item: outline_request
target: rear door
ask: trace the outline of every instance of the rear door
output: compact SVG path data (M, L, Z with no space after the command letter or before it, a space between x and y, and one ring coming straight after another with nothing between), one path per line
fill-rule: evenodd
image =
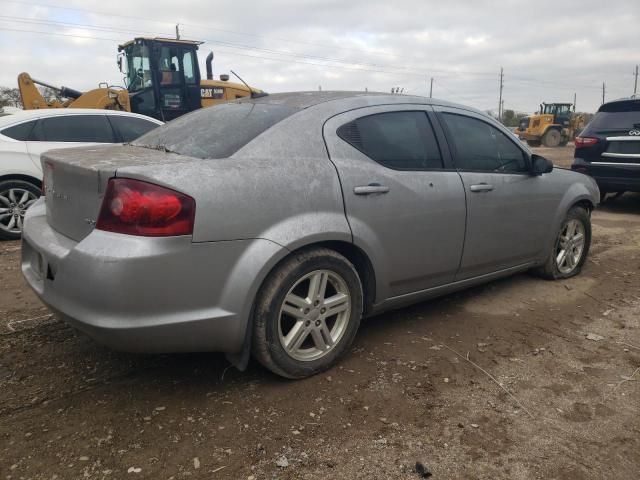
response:
M104 114L97 114L93 115L87 114L58 115L39 119L31 134L27 143L27 149L34 162L40 167L40 155L47 150L115 142L115 136L110 124Z
M465 206L464 191L459 175L451 167L445 146L433 129L430 107L422 105L393 105L358 109L335 116L325 123L324 134L331 160L336 165L342 186L346 213L356 244L369 254L375 266L377 275L377 301L445 284L452 281L459 264L462 251L465 223Z
M562 192L549 193L544 176L532 176L529 172L529 156L512 134L505 132L485 117L462 109L439 107L438 115L452 149L453 160L462 179L466 193L467 213L464 253L456 280L470 278L525 264L536 258L541 252Z

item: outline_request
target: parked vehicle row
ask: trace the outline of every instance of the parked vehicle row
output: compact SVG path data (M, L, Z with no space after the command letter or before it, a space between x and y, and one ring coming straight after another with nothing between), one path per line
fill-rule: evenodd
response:
M188 114L150 132L128 145L49 151L43 157L46 197L37 201L25 216L22 269L29 284L46 304L71 324L113 348L144 352L221 351L242 368L251 353L265 366L284 377L301 378L328 368L348 350L363 317L532 268L547 279L564 278L578 274L586 258L591 238L590 211L598 204L599 190L590 177L554 167L548 160L532 153L499 123L475 109L422 97L341 92L276 94L260 98L244 99Z
M43 152L55 148L66 148L91 145L129 142L163 123L145 116L115 111L75 109L42 110L20 111L0 118L0 239L20 239L25 212L40 195L42 186L42 173L40 157Z

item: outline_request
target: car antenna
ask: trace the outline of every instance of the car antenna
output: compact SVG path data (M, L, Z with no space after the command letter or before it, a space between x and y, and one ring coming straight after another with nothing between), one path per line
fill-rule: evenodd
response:
M267 93L262 91L256 92L235 72L232 70L230 70L232 74L236 77L247 87L250 92L250 97L253 98L258 98L269 95Z

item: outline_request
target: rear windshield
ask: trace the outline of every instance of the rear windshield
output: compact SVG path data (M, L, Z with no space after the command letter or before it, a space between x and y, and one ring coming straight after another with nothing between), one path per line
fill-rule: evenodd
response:
M188 156L205 159L229 157L266 130L299 110L288 106L262 103L240 102L238 103L229 103L201 109L183 116L149 132L131 143L136 146L158 149Z
M640 125L640 110L635 111L617 112L607 112L601 111L597 113L591 121L589 125L591 128L600 129L613 129L620 130L637 128L636 125Z

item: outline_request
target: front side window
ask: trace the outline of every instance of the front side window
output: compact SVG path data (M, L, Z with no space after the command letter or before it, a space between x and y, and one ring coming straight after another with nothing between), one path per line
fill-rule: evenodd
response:
M450 134L451 140L455 148L455 163L457 168L463 170L502 172L524 172L528 171L525 153L503 133L488 123L478 119L456 114L444 113L443 117Z
M135 92L147 87L152 86L152 74L150 64L149 50L147 46L143 45L132 45L127 52L127 70L126 77L127 89L131 92Z
M112 128L105 115L71 115L69 116L62 116L40 119L34 129L31 136L31 140L37 141L60 142L106 143L112 143L115 141Z
M359 118L342 126L338 130L338 136L375 161L389 168L401 170L412 170L441 169L443 165L436 139L428 118L425 112L409 111L390 112L371 115Z
M36 123L36 120L31 120L33 121L26 122L6 128L0 132L3 135L12 139L22 141L27 141Z

